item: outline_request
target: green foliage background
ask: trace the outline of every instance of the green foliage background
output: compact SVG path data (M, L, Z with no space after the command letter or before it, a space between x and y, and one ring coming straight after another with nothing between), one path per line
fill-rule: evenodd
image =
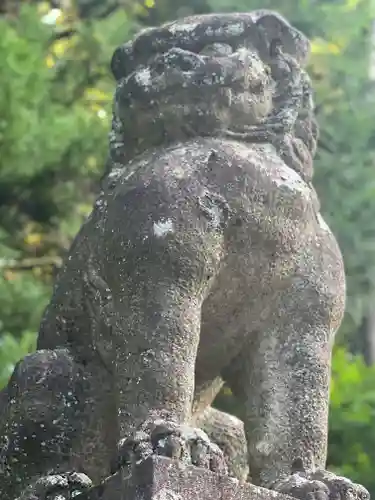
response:
M50 3L35 1L16 3L0 17L0 59L2 63L0 78L0 386L5 385L16 360L35 348L35 336L43 309L50 295L53 277L74 235L90 209L105 162L114 83L109 72L109 61L115 47L129 38L142 25L155 23L195 12L224 11L243 11L258 8L276 8L312 39L312 55L309 70L313 78L316 95L316 109L321 129L321 137L315 165L315 184L321 199L323 213L337 237L344 255L348 284L348 300L346 317L338 337L338 346L334 352L330 420L329 467L362 483L375 495L375 476L372 471L375 465L375 367L366 365L363 360L366 349L361 327L374 301L375 266L375 172L374 168L375 96L374 84L367 78L370 59L370 29L375 12L369 1L357 0L166 0L139 2L120 0L79 0L59 12L51 10ZM225 389L217 400L219 406L235 413L239 412L230 393Z

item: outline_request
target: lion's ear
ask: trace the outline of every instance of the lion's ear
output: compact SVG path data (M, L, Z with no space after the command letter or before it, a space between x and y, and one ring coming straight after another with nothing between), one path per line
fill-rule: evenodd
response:
M133 71L134 67L133 59L132 54L132 46L131 41L127 43L122 45L115 50L110 63L111 70L113 75L117 81L129 75Z
M263 33L270 47L272 41L276 39L280 40L283 48L283 51L296 59L300 65L304 65L306 62L310 52L310 43L304 34L289 24L282 16L275 12L263 10L253 12L252 15L257 26Z

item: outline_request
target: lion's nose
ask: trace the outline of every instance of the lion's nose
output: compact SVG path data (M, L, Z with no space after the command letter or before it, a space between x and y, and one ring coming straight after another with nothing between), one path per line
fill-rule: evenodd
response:
M204 60L198 55L189 51L178 48L173 48L168 51L156 57L152 65L153 69L158 73L163 73L167 69L173 68L178 69L185 72L195 70L203 65L204 65Z

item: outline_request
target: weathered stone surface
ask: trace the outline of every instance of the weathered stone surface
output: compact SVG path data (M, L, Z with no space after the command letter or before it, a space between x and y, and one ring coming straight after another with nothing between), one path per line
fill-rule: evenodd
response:
M252 483L309 500L368 498L368 493L360 486L325 471L330 370L333 337L340 324L345 308L345 279L343 261L336 241L319 212L319 204L311 180L317 137L310 80L304 68L310 46L306 37L275 12L261 10L249 13L195 16L147 30L115 52L112 67L117 80L109 145L108 171L94 207L71 246L41 323L36 351L17 364L7 388L0 396L0 500L43 500L57 493L70 500L74 491L98 483L125 464L136 463L152 454L178 458L185 467L191 464L213 471L246 477L248 464ZM229 385L242 411L243 426L226 414L216 414L209 409L224 381ZM175 491L184 491L184 476L178 476ZM198 471L195 485L220 480L200 478ZM235 483L220 479L223 488Z
M192 466L185 466L178 461L156 456L148 459L135 467L133 474L117 473L110 477L100 486L94 488L88 492L77 496L75 500L292 500L288 496L247 483L240 483L237 479L219 475L207 470Z

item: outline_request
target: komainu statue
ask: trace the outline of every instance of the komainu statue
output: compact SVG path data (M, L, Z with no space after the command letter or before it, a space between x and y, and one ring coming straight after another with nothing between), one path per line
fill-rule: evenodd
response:
M53 296L43 316L36 351L18 363L1 398L0 499L40 500L57 490L66 497L154 453L241 478L304 500L367 500L369 495L363 487L325 470L331 351L334 335L342 319L345 302L345 279L342 259L337 243L319 212L319 203L310 179L318 132L314 119L311 83L304 68L310 48L307 39L279 15L268 10L247 13L194 16L141 32L134 40L116 50L111 64L116 83L107 169L97 201L74 241L54 287ZM243 422L210 407L224 381L242 406Z

